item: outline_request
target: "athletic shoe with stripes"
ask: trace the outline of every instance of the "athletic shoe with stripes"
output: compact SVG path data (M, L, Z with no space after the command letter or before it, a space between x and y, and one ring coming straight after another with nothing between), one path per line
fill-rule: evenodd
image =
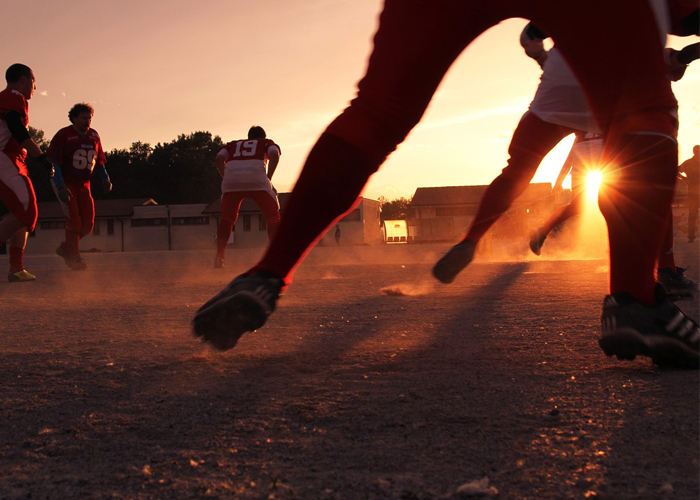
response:
M255 330L263 326L270 314L274 311L284 284L283 280L271 273L259 272L249 275L243 274L236 278L220 292L201 307L197 312L193 320L193 332L196 337L201 337L203 341L209 343L218 350L225 351L234 347L239 339L244 333Z
M11 269L8 273L8 282L21 282L32 281L36 280L36 276L30 273L24 269L14 273Z
M452 247L434 266L432 272L436 279L444 283L448 284L453 282L459 272L461 272L473 259L476 247L476 243L469 240L464 241Z
M633 360L637 355L650 357L655 364L666 367L698 369L699 361L700 328L697 323L683 313L668 297L662 286L658 285L655 292L658 303L655 307L644 306L628 293L623 292L607 296L604 301L601 320L602 328L602 336L598 343L607 356L615 355L619 359Z

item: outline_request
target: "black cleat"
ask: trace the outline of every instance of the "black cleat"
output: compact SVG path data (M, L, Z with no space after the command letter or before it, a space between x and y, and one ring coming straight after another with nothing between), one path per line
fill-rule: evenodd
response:
M239 339L244 333L255 330L263 326L270 314L274 311L285 282L271 273L259 272L251 275L244 274L237 277L220 292L201 307L193 319L193 332L196 337L201 337L203 341L209 343L218 350L225 351L234 347Z
M541 252L542 247L546 238L546 234L542 233L541 229L536 229L531 232L530 237L529 246L532 252L539 256Z
M476 243L469 240L464 241L452 247L434 266L432 272L435 278L444 283L448 284L453 282L459 272L461 272L473 259L476 247Z
M656 293L658 304L653 307L644 306L626 292L609 295L605 298L601 320L602 328L602 336L599 343L605 354L623 360L633 360L638 355L650 357L656 365L675 368L698 369L699 361L700 327L680 310L670 299L661 286L657 286Z

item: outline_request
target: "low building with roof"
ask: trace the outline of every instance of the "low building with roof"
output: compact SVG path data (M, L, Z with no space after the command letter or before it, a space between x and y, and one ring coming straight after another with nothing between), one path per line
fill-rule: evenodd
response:
M484 185L471 186L426 187L417 189L409 205L410 217L408 221L409 241L414 243L437 242L454 242L463 236L474 218L484 194L488 186ZM551 185L547 183L531 183L525 191L515 202L492 229L492 236L497 237L521 237L528 234L530 229L541 223L551 212L554 202Z

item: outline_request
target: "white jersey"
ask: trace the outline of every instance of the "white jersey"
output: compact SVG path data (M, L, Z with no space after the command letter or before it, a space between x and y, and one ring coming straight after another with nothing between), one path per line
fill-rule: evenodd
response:
M272 185L267 176L266 169L270 154L273 150L281 154L280 148L272 141L268 139L249 139L229 143L219 151L218 156L222 156L226 160L221 193L247 191L266 191L275 196Z
M599 133L601 132L588 105L584 91L560 52L554 47L548 52L548 56L544 65L540 83L528 110L545 122L568 127L581 131Z

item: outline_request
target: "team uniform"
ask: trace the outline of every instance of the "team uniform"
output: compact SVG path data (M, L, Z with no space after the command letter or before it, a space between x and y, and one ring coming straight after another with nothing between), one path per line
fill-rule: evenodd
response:
M603 305L601 348L608 354L632 358L638 354L648 355L657 362L697 366L700 328L657 292L654 274L656 257L670 209L677 164L677 147L675 140L677 102L672 92L663 55L666 29L659 21L666 14L665 3L636 0L569 2L550 0L507 0L496 2L477 0L386 0L365 76L358 85L358 94L347 109L328 126L310 153L289 200L282 223L261 261L202 306L193 320L194 333L223 351L232 347L243 333L261 327L274 309L281 290L290 283L294 270L315 242L332 224L353 208L368 179L420 120L437 88L452 63L476 37L499 22L513 17L528 18L554 40L584 89L598 126L607 138L605 157L619 161L619 176L608 198L599 202L610 231L610 293ZM668 344L673 344L673 355L663 352ZM657 325L667 322L668 332Z
M29 123L28 112L28 102L22 94L14 90L6 89L0 92L0 147L3 153L0 157L0 197L11 213L24 223L29 231L33 231L37 221L37 208L35 195L32 183L28 176L28 171L26 163L27 152L12 136L4 119L5 112L16 111L22 115L24 126L27 127Z
M225 167L221 186L222 194L221 208L222 212L222 217L217 229L217 247L216 262L223 262L227 243L238 217L240 206L244 198L250 198L259 206L266 220L268 235L271 239L280 222L279 204L276 192L267 176L266 170L270 155L274 150L279 155L281 151L280 147L271 140L266 138L254 138L235 141L228 143L217 155L225 159Z
M106 160L99 134L90 127L85 134L80 134L72 125L61 129L57 132L51 141L48 153L49 159L60 167L60 174L71 194L71 198L68 203L60 202L66 218L65 240L56 252L65 259L66 263L74 269L85 269L85 264L80 257L79 240L90 233L94 226L94 203L91 192L90 180L93 172L96 168L103 179L108 178L105 166Z
M0 148L2 152L0 156L0 198L12 214L25 225L28 231L33 231L36 225L38 216L36 198L32 182L29 178L26 162L27 152L12 135L4 118L6 113L13 111L21 114L23 125L27 128L29 123L28 110L28 100L17 90L6 89L0 92ZM25 270L23 261L24 249L10 246L10 270L9 277L10 281L29 281L36 278Z

